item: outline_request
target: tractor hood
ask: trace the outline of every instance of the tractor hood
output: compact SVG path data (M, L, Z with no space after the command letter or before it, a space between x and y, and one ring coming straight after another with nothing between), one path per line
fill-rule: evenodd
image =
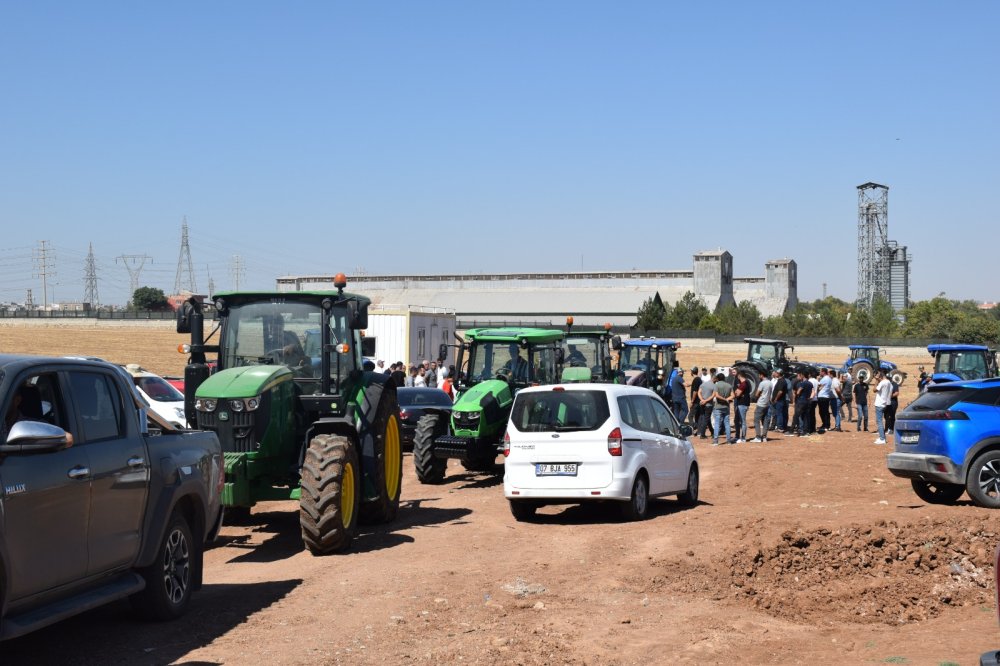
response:
M509 404L512 400L510 385L505 380L491 379L479 383L463 392L453 407L453 412L477 412L483 410L484 398L489 402L495 401L501 405Z
M253 397L261 394L278 384L292 380L293 372L284 365L259 365L226 369L213 374L200 385L196 392L196 397L224 399Z

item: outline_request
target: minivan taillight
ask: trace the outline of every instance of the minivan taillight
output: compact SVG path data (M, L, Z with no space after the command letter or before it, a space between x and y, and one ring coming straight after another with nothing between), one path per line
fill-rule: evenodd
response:
M503 456L508 457L510 453L510 441L509 432L505 431L503 439Z
M613 456L622 456L622 431L617 427L609 433L607 442L609 454Z

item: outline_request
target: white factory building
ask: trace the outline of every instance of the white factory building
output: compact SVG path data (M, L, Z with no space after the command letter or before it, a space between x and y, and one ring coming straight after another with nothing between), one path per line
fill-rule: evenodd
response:
M742 301L752 302L764 317L780 315L797 304L797 265L792 259L766 261L763 277L733 277L733 258L727 250L695 253L692 270L641 270L592 272L412 275L348 275L348 291L368 296L377 305L401 305L440 308L454 311L460 323L470 324L503 323L530 325L564 325L566 315L573 315L577 324L598 325L609 322L617 326L634 326L637 309L651 296L671 306L691 291L710 309ZM284 292L333 289L333 275L278 277L277 289Z

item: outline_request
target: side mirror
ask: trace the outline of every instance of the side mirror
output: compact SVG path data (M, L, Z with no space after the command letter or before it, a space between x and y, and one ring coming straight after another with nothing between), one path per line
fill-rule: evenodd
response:
M686 424L682 424L680 427L680 433L682 437L686 439L692 436L694 431L690 425Z
M353 330L368 329L368 305L352 300L347 302L348 308L348 326Z
M611 338L611 348L616 351L622 349L622 341L620 336L616 335Z
M22 421L14 424L10 429L6 443L0 445L0 453L6 454L13 453L40 453L57 451L71 446L72 436L60 427L42 421Z
M177 310L176 319L176 332L180 334L189 334L191 331L191 317L194 309L191 303L185 300Z
M377 339L366 337L361 339L362 356L372 357L376 355L376 347Z
M447 359L448 353L448 345L444 343L440 343L438 350L438 361L443 362Z

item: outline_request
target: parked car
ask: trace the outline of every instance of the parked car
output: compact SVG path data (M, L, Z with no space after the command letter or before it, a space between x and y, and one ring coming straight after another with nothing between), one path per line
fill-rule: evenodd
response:
M402 387L397 389L397 398L400 410L400 417L402 429L402 445L406 448L412 448L415 433L418 421L424 414L428 407L450 411L453 404L451 397L441 389L426 387Z
M184 395L167 380L143 368L137 364L127 364L125 369L140 392L146 399L152 409L166 420L178 428L187 428L187 423L184 406Z
M92 608L127 597L141 614L158 619L171 619L185 612L193 592L202 585L202 549L215 538L222 521L221 495L224 483L224 459L215 433L180 431L150 411L122 368L102 361L5 355L0 360L0 472L0 640L16 637Z
M898 413L895 426L895 450L887 457L887 465L890 472L897 476L910 479L915 493L925 502L942 504L956 502L966 492L975 504L989 508L1000 508L1000 378L971 381L956 381L934 385Z
M693 505L698 501L699 471L694 449L688 439L692 432L690 426L680 424L663 401L651 390L635 386L588 383L524 388L516 395L504 440L505 469L504 492L516 520L529 520L539 507L549 504L582 503L598 500L619 501L625 519L640 520L647 516L650 498L676 495L682 504Z
M998 545L994 559L994 580L995 604L998 620L1000 622L1000 545ZM980 666L1000 666L1000 649L995 649L982 654L980 658Z

